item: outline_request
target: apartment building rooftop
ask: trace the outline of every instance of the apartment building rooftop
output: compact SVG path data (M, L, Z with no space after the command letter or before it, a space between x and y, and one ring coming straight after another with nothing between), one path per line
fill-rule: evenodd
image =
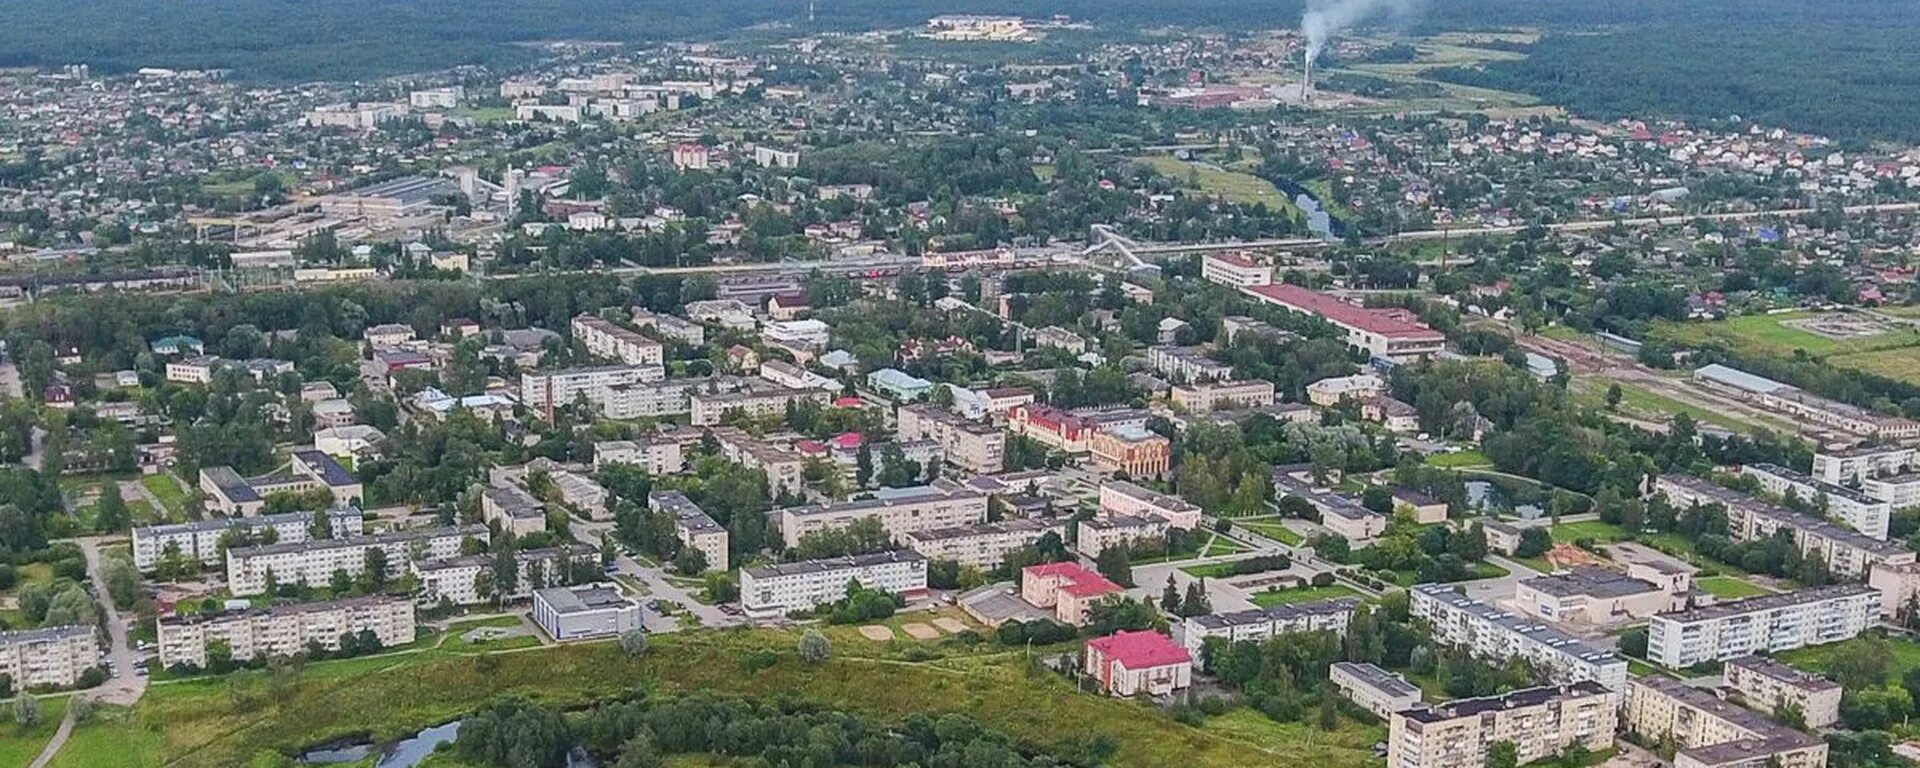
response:
M294 615L323 612L392 603L405 603L409 601L407 597L383 595L368 595L318 602L286 603L240 610L163 616L158 623L170 626L189 626L242 618Z
M340 547L364 546L438 538L444 536L474 536L485 538L489 532L488 526L477 524L460 526L405 529L340 539L276 543L229 550L230 554L245 556L261 556Z
M1407 718L1425 723L1434 723L1483 714L1545 704L1558 699L1580 696L1609 695L1608 689L1594 681L1579 681L1568 685L1531 688L1514 691L1503 695L1456 700L1433 706L1413 709L1402 713Z
M870 567L892 563L907 563L925 561L925 557L910 550L891 550L864 554L749 567L743 570L757 579L823 573L852 568Z
M1476 616L1504 629L1585 661L1598 663L1622 660L1617 654L1599 649L1576 637L1548 625L1504 611L1461 594L1453 589L1455 585L1444 583L1426 583L1414 586L1411 591L1421 593Z
M1725 662L1726 666L1740 667L1760 675L1803 691L1812 692L1830 690L1840 687L1838 683L1822 677L1765 657L1757 656L1742 656Z
M1657 618L1681 622L1707 621L1763 611L1808 604L1834 599L1874 593L1878 591L1869 586L1858 584L1836 584L1757 596L1676 612L1660 614Z
M1859 550L1882 556L1895 555L1911 551L1903 544L1875 539L1848 527L1822 519L1800 514L1788 509L1693 476L1676 474L1666 474L1659 477L1659 482L1667 482L1681 486L1690 492L1706 497L1731 509L1738 508L1774 519L1815 536L1840 543Z
M1317 601L1277 605L1268 607L1190 617L1188 621L1210 630L1222 630L1232 627L1280 621L1291 621L1311 616L1350 613L1360 604L1357 598L1343 597Z

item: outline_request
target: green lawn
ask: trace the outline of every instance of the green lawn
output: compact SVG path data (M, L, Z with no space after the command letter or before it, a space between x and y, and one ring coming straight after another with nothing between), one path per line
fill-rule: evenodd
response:
M1382 724L1361 722L1343 717L1335 730L1329 732L1304 722L1278 722L1250 708L1242 707L1206 719L1200 730L1253 743L1296 741L1321 742L1355 750L1370 750L1373 744L1386 739L1388 729Z
M27 766L38 755L57 728L66 711L68 697L42 697L39 702L42 715L40 723L30 729L19 726L13 716L11 699L4 705L8 715L0 726L0 766Z
M157 474L142 476L141 482L160 502L169 518L175 518L183 514L188 500L188 494L177 479L171 473L162 472Z
M1340 597L1361 597L1360 593L1344 585L1335 584L1323 587L1312 586L1282 590L1270 590L1254 594L1250 599L1257 605L1263 607L1316 601Z
M1694 583L1706 592L1724 599L1736 599L1771 594L1772 590L1751 582L1732 576L1712 576L1696 579Z
M1235 525L1279 542L1292 546L1298 546L1304 543L1304 538L1299 534L1286 527L1281 518L1275 517L1270 518L1238 519L1234 521Z
M1446 468L1452 468L1491 465L1491 461L1480 450L1465 450L1453 453L1437 453L1429 455L1426 459L1427 465Z
M1200 192L1221 197L1230 202L1245 204L1263 203L1270 209L1291 208L1291 200L1270 182L1252 174L1227 170L1208 164L1188 162L1168 155L1152 155L1133 158L1135 162L1146 164L1183 187L1195 181Z
M1843 354L1889 349L1920 344L1920 333L1910 329L1891 329L1884 333L1856 338L1832 338L1792 327L1788 323L1815 317L1820 313L1810 312L1790 312L1778 314L1747 315L1712 322L1660 322L1655 325L1654 336L1685 342L1691 345L1722 344L1744 353L1788 357L1796 350L1803 350L1814 355Z
M1215 534L1208 542L1201 552L1200 557L1212 557L1233 554L1246 551L1246 546L1228 537Z
M1775 654L1775 659L1801 669L1824 674L1829 670L1833 659L1857 653L1870 645L1876 645L1886 650L1890 658L1889 679L1897 683L1907 671L1920 666L1920 643L1884 638L1877 635L1869 635L1848 640L1843 642L1802 648Z

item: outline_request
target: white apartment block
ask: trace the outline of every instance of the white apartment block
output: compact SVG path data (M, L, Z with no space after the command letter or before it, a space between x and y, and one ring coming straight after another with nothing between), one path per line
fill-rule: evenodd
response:
M1862 478L1861 489L1869 497L1887 503L1892 509L1900 509L1920 505L1920 473L1907 472L1893 475Z
M171 549L190 561L212 566L220 562L219 541L230 531L242 532L250 536L271 535L275 543L295 543L309 541L315 513L306 511L247 518L218 518L182 523L135 527L131 532L135 567L147 572L154 570ZM364 516L358 508L342 505L326 510L332 538L354 537L363 534Z
M1096 558L1108 548L1128 546L1135 542L1161 539L1165 537L1169 528L1167 521L1158 517L1139 515L1120 515L1109 514L1084 520L1079 523L1074 544L1074 551L1090 558Z
M1618 694L1590 680L1561 686L1525 689L1494 697L1465 699L1393 713L1389 722L1387 768L1484 768L1490 745L1499 742L1513 743L1519 765L1556 756L1576 743L1595 753L1612 747L1617 720Z
M1218 638L1226 642L1260 642L1275 636L1299 632L1330 631L1343 636L1359 603L1356 598L1344 597L1325 600L1190 617L1173 626L1174 638L1198 658L1205 643L1209 638Z
M1200 527L1202 520L1202 509L1178 497L1158 492L1127 481L1108 480L1101 483L1097 506L1101 515L1138 516L1155 517L1165 521L1169 527L1191 530Z
M794 611L807 610L845 598L848 584L856 581L864 588L911 596L924 593L927 588L927 559L912 551L888 551L861 555L743 568L740 573L741 604L746 615L758 618L778 617Z
M1793 729L1717 697L1707 691L1662 675L1650 675L1637 678L1628 689L1622 724L1626 730L1650 741L1663 741L1670 737L1677 750L1673 763L1676 768L1733 768L1737 766L1773 765L1779 768L1822 768L1826 761L1827 744L1821 739Z
M1594 681L1612 691L1624 690L1627 677L1627 661L1615 653L1600 650L1566 633L1526 617L1518 616L1461 595L1448 583L1419 584L1409 590L1411 616L1428 620L1438 641L1464 648L1481 658L1503 661L1517 657L1525 659L1556 684Z
M1276 401L1276 388L1272 382L1264 380L1246 380L1177 385L1172 388L1170 397L1172 404L1191 414L1203 414L1218 410L1264 407L1273 405Z
M415 600L420 606L434 607L444 600L454 605L475 605L497 598L504 602L528 597L534 590L567 583L572 569L585 564L599 573L599 553L592 548L570 545L558 547L515 551L516 577L512 587L494 581L494 563L492 555L483 553L420 561L414 564L413 571L420 588ZM486 575L487 584L482 582L482 574Z
M705 341L705 328L698 323L672 315L654 313L640 306L631 307L631 315L634 325L641 328L649 328L664 337L696 347L703 345Z
M931 440L940 444L946 461L964 471L974 474L995 474L1004 470L1005 433L1001 430L963 418L947 410L923 404L900 407L897 417L898 440L905 441Z
M1726 508L1731 536L1738 541L1750 541L1770 536L1782 527L1790 529L1803 555L1818 555L1834 575L1850 579L1864 579L1878 563L1897 564L1915 562L1916 553L1899 543L1876 540L1850 528L1789 510L1691 476L1664 473L1656 478L1652 492L1666 496L1673 505L1683 509L1693 505L1721 504Z
M1888 445L1869 445L1834 451L1820 451L1815 453L1812 465L1812 475L1821 481L1832 484L1849 485L1864 482L1867 478L1892 475L1910 470L1915 466L1915 448L1910 446Z
M710 571L729 571L729 533L681 491L655 491L648 494L649 509L670 513L675 517L675 537L685 546L700 551Z
M690 423L695 426L710 426L719 424L728 413L735 412L754 418L785 414L790 402L809 401L825 404L831 396L827 391L817 389L805 390L774 388L720 393L693 392L689 394Z
M760 363L757 374L762 378L777 385L791 389L822 389L837 390L840 384L834 380L812 372L800 366L781 360L767 360Z
M651 476L660 476L682 472L686 466L683 447L679 442L671 440L638 440L634 441L606 441L596 442L594 448L594 469L599 470L611 465L622 464L637 466Z
M1237 288L1271 284L1273 280L1273 267L1269 264L1258 263L1244 254L1233 252L1208 253L1202 260L1202 275L1204 279L1219 284Z
M656 418L689 413L692 393L708 383L700 379L674 379L615 387L601 391L592 398L602 417L612 419Z
M795 450L763 441L737 428L729 427L715 427L709 431L720 450L721 456L731 462L762 472L766 475L770 491L777 493L782 490L799 491L804 485L805 458Z
M568 405L582 398L604 409L605 401L612 397L611 391L664 380L665 369L657 365L628 365L578 368L537 373L533 372L522 373L520 399L526 406L543 411Z
M1065 540L1066 533L1064 521L1021 518L949 528L939 528L908 532L899 537L902 543L928 559L950 561L987 571L999 568L1009 553L1033 544L1050 531Z
M269 574L277 584L327 585L336 570L356 577L366 570L367 553L376 548L385 551L387 577L398 578L411 571L414 561L460 556L463 542L470 537L485 542L490 534L484 525L404 530L343 539L229 549L227 553L227 578L229 591L238 598L265 593Z
M661 343L636 332L594 315L582 314L572 319L571 328L573 336L585 346L589 353L599 357L614 359L630 366L657 366L662 364L664 347Z
M158 654L163 667L186 665L202 669L208 665L207 648L214 642L226 643L234 661L290 657L307 652L309 644L317 644L329 650L338 650L342 636L370 630L384 648L411 643L416 637L415 604L405 597L378 595L315 603L305 603L233 612L163 617L158 622Z
M889 535L897 538L913 532L972 525L985 522L987 517L988 496L971 490L930 486L921 486L916 488L898 489L878 498L785 508L776 512L785 545L793 548L807 533L844 528L858 520L877 519Z
M1329 669L1329 681L1347 698L1380 718L1390 720L1393 714L1415 708L1423 702L1421 689L1408 682L1405 678L1369 663L1336 662Z
M1887 539L1892 507L1888 502L1874 498L1851 488L1821 482L1809 475L1776 465L1762 463L1742 466L1741 474L1757 479L1763 489L1772 494L1784 497L1790 494L1814 505L1824 504L1828 515L1855 530L1875 539Z
M1655 615L1649 624L1648 659L1671 669L1682 669L1710 661L1722 661L1759 652L1772 653L1840 641L1855 637L1878 623L1882 605L1879 591L1863 585L1834 585L1752 597L1685 611Z
M25 690L42 686L66 688L77 684L83 672L100 664L102 651L94 627L76 625L0 632L0 672L8 676L16 690Z
M481 495L482 516L484 520L517 537L538 533L547 529L548 519L544 503L520 487L506 484L493 484L484 488Z
M1146 356L1149 367L1154 371L1182 383L1221 381L1232 379L1232 366L1207 357L1203 349L1199 347L1154 346L1149 348Z
M1761 656L1744 656L1726 662L1723 672L1725 687L1752 708L1764 713L1774 713L1788 706L1800 712L1806 725L1815 728L1828 727L1838 722L1842 687L1830 680Z

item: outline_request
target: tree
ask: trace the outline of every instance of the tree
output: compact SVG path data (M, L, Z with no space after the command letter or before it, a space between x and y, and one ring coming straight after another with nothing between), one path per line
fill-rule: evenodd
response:
M1530 527L1522 530L1519 541L1514 551L1515 556L1525 558L1535 557L1544 554L1552 548L1553 544L1551 533L1544 527Z
M133 563L122 557L114 556L105 559L102 565L103 577L106 583L106 591L116 607L130 610L141 596L141 581L139 572Z
M362 580L366 592L373 593L384 590L387 583L387 554L384 548L376 546L368 548L365 553Z
M1485 768L1514 768L1518 765L1517 750L1516 745L1509 741L1496 741L1488 746Z
M1169 574L1162 593L1160 606L1163 612L1170 614L1179 614L1182 604L1181 593L1177 587L1173 576Z
M1616 382L1610 384L1605 394L1605 398L1606 408L1610 411L1617 410L1620 403L1623 397L1623 391L1619 384Z
M98 533L109 533L128 528L131 522L130 511L122 496L117 482L105 483L95 509L96 513L94 528Z
M798 640L797 651L800 659L807 664L816 665L826 662L831 657L831 643L825 635L816 630L809 630Z
M1321 694L1317 719L1318 725L1321 730L1330 732L1336 730L1338 726L1338 714L1333 694L1329 690Z
M1178 609L1172 613L1184 617L1202 616L1212 612L1210 601L1206 591L1205 580L1203 577L1188 585L1184 599Z
M14 718L17 724L24 728L31 728L36 726L41 722L42 712L38 699L32 693L22 693L16 698L14 706Z
M1125 546L1109 546L1101 551L1096 558L1096 571L1117 584L1130 588L1134 586L1129 554Z
M690 576L697 575L706 570L709 565L703 552L696 547L683 547L673 560L674 567L683 575Z
M1618 643L1618 648L1621 653L1631 657L1645 658L1648 648L1649 635L1647 628L1633 628L1621 634Z
M637 656L642 655L646 652L648 644L647 632L639 628L635 628L623 632L619 637L620 646L625 653L630 656Z

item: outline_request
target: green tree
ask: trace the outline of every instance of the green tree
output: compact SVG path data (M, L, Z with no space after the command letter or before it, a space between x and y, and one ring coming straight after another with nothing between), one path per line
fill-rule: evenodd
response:
M802 661L811 665L817 665L825 662L831 657L831 643L825 635L816 630L808 630L799 640L797 644L797 652Z
M1518 764L1517 750L1515 744L1509 741L1496 741L1488 746L1487 751L1486 768L1516 768Z

